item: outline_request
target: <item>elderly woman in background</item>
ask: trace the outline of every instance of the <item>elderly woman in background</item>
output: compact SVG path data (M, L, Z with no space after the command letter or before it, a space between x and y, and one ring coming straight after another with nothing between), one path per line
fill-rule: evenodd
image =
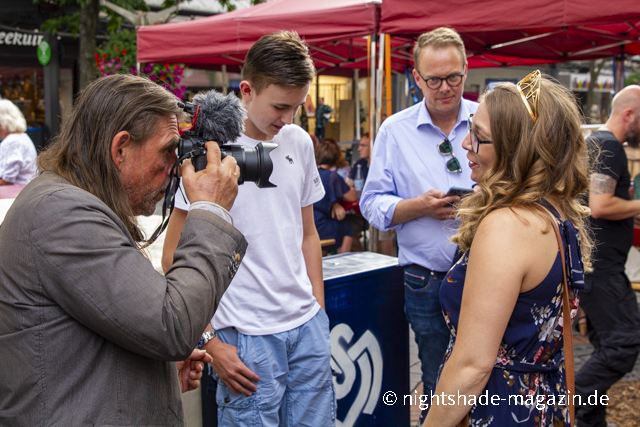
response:
M580 118L574 95L560 84L542 77L538 70L516 84L502 84L486 94L475 115L468 119L469 134L463 142L472 171L471 177L482 189L460 202L461 225L453 240L465 253L444 278L439 301L452 336L424 426L572 426L572 408L567 404L575 392L571 380L572 352L565 361L563 325L567 330L567 349L571 349L571 319L577 311L579 289L584 287L583 271L590 268L592 243L587 228L588 209L581 205L580 197L588 188L588 152L580 127Z
M0 100L0 185L26 184L36 177L37 170L36 159L37 155L35 147L32 141L25 132L27 127L25 119L18 107L9 100Z

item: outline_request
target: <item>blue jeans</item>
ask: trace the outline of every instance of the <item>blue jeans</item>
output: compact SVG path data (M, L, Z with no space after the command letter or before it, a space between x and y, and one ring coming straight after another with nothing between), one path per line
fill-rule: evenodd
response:
M291 426L330 427L335 426L336 412L336 401L330 365L330 346L329 321L325 312L321 308L315 317L299 327L282 333L260 336L252 336L241 334L234 328L225 328L217 333L220 341L237 346L239 357L247 367L259 376L258 390L250 396L234 394L219 378L216 396L218 407L218 424L225 427L238 426Z
M434 272L430 273L422 269L407 265L404 270L405 300L405 311L407 319L414 333L421 363L424 394L429 396L429 391L434 389L436 378L450 339L450 332L446 325L439 301L439 293L442 280L446 273Z

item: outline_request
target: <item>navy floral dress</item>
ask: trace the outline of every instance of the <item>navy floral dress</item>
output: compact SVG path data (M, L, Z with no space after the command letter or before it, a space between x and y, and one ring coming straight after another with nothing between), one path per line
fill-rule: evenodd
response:
M570 426L570 416L565 397L565 368L563 346L563 317L562 313L563 277L560 251L551 269L543 281L531 290L520 294L502 340L492 373L485 388L470 411L469 426L479 427L488 426ZM451 332L450 344L444 358L444 363L449 358L455 342L469 254L468 251L452 268L443 280L440 293L440 301L446 322ZM543 203L555 216L563 239L568 277L571 318L576 317L578 304L578 290L584 287L583 269L577 230L571 222L561 220L556 210L549 204ZM421 418L427 417L424 411Z

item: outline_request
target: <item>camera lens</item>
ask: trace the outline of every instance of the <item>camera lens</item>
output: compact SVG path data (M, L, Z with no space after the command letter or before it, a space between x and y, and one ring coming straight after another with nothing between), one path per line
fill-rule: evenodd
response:
M225 145L221 146L221 152L223 157L229 155L235 158L240 168L240 176L238 184L242 184L246 181L250 181L255 182L256 186L260 188L277 187L268 180L273 170L273 164L270 155L271 151L277 148L277 144L260 142L255 148L245 148L239 145Z

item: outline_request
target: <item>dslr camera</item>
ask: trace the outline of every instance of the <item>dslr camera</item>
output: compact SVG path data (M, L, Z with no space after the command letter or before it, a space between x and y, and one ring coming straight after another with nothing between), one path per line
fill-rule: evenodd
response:
M221 157L231 156L235 158L240 169L240 177L237 184L242 184L246 181L254 182L259 188L276 187L268 180L273 170L273 165L270 154L278 145L272 143L260 142L253 148L245 148L241 145L229 145L227 141L235 141L244 129L245 110L240 100L232 91L227 97L213 90L208 92L198 94L194 97L193 102L178 103L179 107L194 117L191 127L181 132L178 154L180 161L191 157L196 172L206 168L207 162L205 142L214 141L219 145L221 152Z

